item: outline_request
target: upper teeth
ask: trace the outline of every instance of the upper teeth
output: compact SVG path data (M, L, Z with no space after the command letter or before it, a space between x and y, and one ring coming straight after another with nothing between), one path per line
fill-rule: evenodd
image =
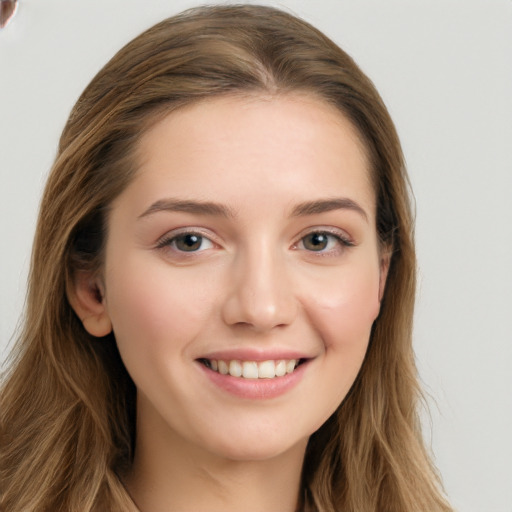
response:
M234 377L241 377L249 379L269 379L283 376L294 371L299 361L293 358L292 360L269 360L260 362L233 360L229 361L219 360L207 360L208 366L213 370L225 375L229 374Z

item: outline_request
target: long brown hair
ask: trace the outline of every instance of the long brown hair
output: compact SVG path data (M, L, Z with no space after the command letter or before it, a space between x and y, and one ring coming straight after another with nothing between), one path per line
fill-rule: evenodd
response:
M352 389L337 411L310 439L304 464L300 509L304 511L389 512L451 511L439 489L439 481L423 444L417 413L419 393L411 341L415 286L415 258L408 182L399 141L392 120L374 87L349 56L323 34L302 20L270 7L239 5L205 7L191 10L157 24L129 43L98 73L77 102L63 131L57 157L43 197L33 250L25 322L2 393L2 510L13 512L122 510L127 498L116 477L129 466L133 452L135 388L120 359L113 334L99 341L87 334L67 300L66 290L78 270L100 270L109 207L136 173L134 153L142 133L155 120L181 106L218 95L305 92L331 104L356 127L368 153L377 200L377 228L382 244L393 252L380 315L374 325L366 358Z

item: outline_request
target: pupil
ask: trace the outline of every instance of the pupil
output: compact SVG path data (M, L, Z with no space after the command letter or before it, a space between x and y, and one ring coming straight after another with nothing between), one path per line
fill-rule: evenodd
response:
M320 233L314 233L307 236L305 241L305 245L308 249L316 251L322 250L326 248L328 241L327 235Z
M176 242L179 249L186 251L193 251L198 249L201 245L202 237L197 235L192 234L188 234L178 238Z

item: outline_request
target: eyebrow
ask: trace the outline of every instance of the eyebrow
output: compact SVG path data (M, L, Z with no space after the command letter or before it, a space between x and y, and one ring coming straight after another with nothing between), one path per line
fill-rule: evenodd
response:
M292 216L305 216L324 213L335 210L350 210L354 211L360 215L368 222L369 218L366 212L358 203L351 199L347 198L328 198L330 199L317 200L301 203L296 206L295 207L292 212Z
M234 211L225 205L209 201L184 200L178 199L169 198L159 200L154 203L138 217L142 218L158 212L182 212L201 215L209 215L233 218L236 216ZM347 198L331 198L304 202L295 206L291 214L292 217L299 217L324 213L335 210L350 210L354 211L360 215L368 222L368 216L364 209L357 203L351 199Z
M213 202L208 201L184 200L168 198L168 199L159 200L154 203L138 217L142 218L155 213L168 211L173 212L182 212L203 215L210 215L226 217L234 217L234 212L226 206Z

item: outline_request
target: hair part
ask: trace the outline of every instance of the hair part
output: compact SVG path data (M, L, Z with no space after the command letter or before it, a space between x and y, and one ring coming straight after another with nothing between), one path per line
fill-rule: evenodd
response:
M64 129L57 156L43 196L33 251L24 329L19 338L17 360L7 376L1 399L3 418L2 507L13 512L60 510L87 512L98 509L122 511L127 498L117 478L130 464L133 452L134 432L135 388L119 356L113 334L98 340L87 334L65 296L78 271L101 272L109 207L137 173L136 152L141 135L157 120L186 105L224 95L307 93L330 104L354 124L367 152L376 196L377 230L382 244L392 256L380 314L374 325L366 358L351 391L333 416L311 437L303 470L301 511L447 512L451 510L439 490L439 481L423 444L417 412L420 397L412 348L412 321L415 292L416 269L409 187L399 140L389 114L374 87L349 56L311 25L279 10L261 6L235 5L195 8L155 25L125 46L94 78L77 102Z

